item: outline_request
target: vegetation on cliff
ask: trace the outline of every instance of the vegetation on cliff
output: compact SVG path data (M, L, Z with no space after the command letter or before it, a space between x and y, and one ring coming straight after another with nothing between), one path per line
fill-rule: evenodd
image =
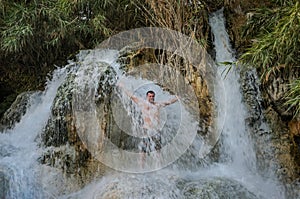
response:
M20 1L0 0L0 73L0 90L3 95L0 97L0 117L19 93L28 90L43 89L45 80L48 73L54 69L56 65L64 65L67 59L71 59L79 50L93 48L99 43L108 37L120 31L134 28L142 26L159 26L177 30L198 39L201 43L205 44L209 31L207 24L207 5L202 1L180 1L174 0L170 1L164 0L159 1L149 0L143 2L136 0L97 0L93 1L87 0L76 1L66 0L44 0L38 1L24 0Z
M168 28L179 31L194 38L205 47L209 47L210 33L207 20L209 12L225 6L231 12L239 12L247 6L247 10L244 14L248 13L248 18L244 33L239 39L245 41L244 46L235 46L241 49L246 49L240 58L243 62L253 66L257 66L262 77L266 81L271 75L275 76L284 71L297 68L299 64L299 52L300 6L298 0L274 0L262 1L219 0L215 1L209 0L194 0L190 1L166 0L147 0L143 2L136 0L97 0L93 1L87 0L76 1L66 0L43 0L39 1L25 0L16 1L0 0L0 89L1 93L0 102L0 117L18 94L26 90L43 89L46 75L58 65L64 65L67 59L72 58L79 50L92 48L106 38L120 31L143 26L156 26ZM299 80L291 83L290 91L285 98L291 109L295 109L295 116L300 110L300 101L299 97L300 89Z
M245 64L257 67L261 75L262 80L263 83L268 82L270 76L278 76L282 73L289 71L299 71L300 61L300 38L299 34L300 30L300 3L296 0L290 0L286 1L280 0L273 0L271 6L267 7L261 7L254 10L250 15L244 30L244 35L247 39L252 41L249 46L240 58ZM300 109L300 100L299 96L300 92L300 80L293 79L290 83L290 88L286 95L285 102L293 112L294 116L298 116Z
M87 0L74 1L68 0L43 0L39 1L23 0L18 1L4 0L0 0L0 88L1 96L0 117L18 93L28 90L43 89L47 74L54 69L55 65L64 65L67 59L71 58L81 49L93 48L98 43L110 35L122 30L134 27L139 26L138 11L133 5L130 0L97 0L93 1Z

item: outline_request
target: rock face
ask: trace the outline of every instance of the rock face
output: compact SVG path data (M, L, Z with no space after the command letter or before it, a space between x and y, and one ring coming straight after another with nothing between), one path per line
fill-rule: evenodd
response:
M184 185L183 192L184 197L187 198L192 199L203 198L240 198L251 199L255 199L259 198L257 197L252 193L236 181L224 178L218 178L217 177L213 178L203 179L199 181L186 182L180 186Z
M198 180L192 180L182 179L175 175L165 176L156 176L154 180L152 176L143 176L133 175L131 176L118 176L114 179L109 179L102 184L102 187L97 188L92 197L101 199L118 198L118 199L125 198L170 198L174 199L179 198L193 199L204 198L233 198L256 199L258 198L238 182L230 179L218 177L206 178Z
M284 116L275 110L275 108L266 102L270 102L276 98L262 98L262 94L259 87L260 83L255 70L251 70L244 70L241 74L242 80L242 88L244 92L244 98L249 111L247 123L252 133L253 140L254 140L257 159L257 165L262 175L271 171L275 171L275 175L285 184L287 198L299 198L300 194L299 173L299 143L294 142L299 134L299 121L291 121L287 126L287 122L283 121Z
M25 92L18 95L16 99L8 110L6 111L1 119L0 124L0 131L2 131L5 129L11 129L15 124L15 123L19 122L21 118L26 112L28 108L29 102L31 97L39 97L37 96L41 93L39 92L35 92L31 91L29 92Z
M103 62L90 62L86 65L83 64L84 57L94 53L94 51L84 51L80 60L72 66L75 72L69 74L66 80L59 88L52 107L52 114L48 122L42 135L42 145L46 151L40 158L40 162L63 170L68 175L77 176L80 182L84 184L96 177L101 175L110 169L98 161L92 155L97 151L101 151L101 144L104 140L95 139L90 137L89 132L92 132L91 123L99 123L99 132L103 132L119 149L133 150L136 145L135 141L132 137L122 131L116 123L112 113L112 106L113 90L115 82L115 71L107 64ZM189 104L190 113L200 115L201 121L199 121L200 131L201 135L209 134L209 130L212 123L212 107L207 85L196 69L190 70L185 72L190 74L189 81L198 99L199 104ZM126 72L130 71L131 76L138 75L149 80L155 79L163 85L165 89L179 92L181 88L177 85L171 83L175 81L177 76L152 74L145 71L152 71L144 64L142 68L136 67L124 62L124 58L119 58L119 62L123 62ZM74 74L79 72L92 75L83 79L82 85L97 82L97 89L91 91L89 87L83 87L83 92L79 92L76 86L78 80ZM126 117L126 112L121 110L123 106L119 106L118 117ZM96 111L97 121L86 119ZM200 113L192 110L198 110L193 107L200 105L202 106ZM138 56L142 60L133 59L129 62L143 60L145 63L144 57ZM95 80L87 80L88 78L97 75ZM85 139L93 140L94 142L87 143ZM90 94L95 101L89 101ZM167 71L158 70L163 73L169 73ZM147 56L154 56L154 54L148 53ZM81 122L82 117L86 120ZM124 55L128 57L128 53ZM81 67L85 69L78 69ZM180 81L187 81L183 79Z
M52 108L52 113L41 136L42 140L42 146L46 148L44 154L40 157L39 161L44 164L61 169L68 176L76 176L77 182L79 186L89 182L96 177L102 174L109 169L101 163L92 158L90 153L78 135L74 120L73 109L73 96L75 87L74 86L75 73L69 73L64 83L60 87L54 100ZM71 66L75 72L78 68L75 63ZM104 67L108 64L103 63Z
M275 135L274 141L277 153L276 152L277 157L281 164L284 169L286 170L285 175L287 175L289 181L292 181L299 177L300 165L299 156L300 158L299 143L299 139L300 133L299 122L297 118L293 118L293 110L288 110L288 108L285 104L286 101L285 96L288 89L290 83L295 79L300 76L299 71L295 70L291 70L290 72L284 72L278 73L276 77L272 75L270 76L268 81L265 82L261 85L264 102L266 109L265 114L268 121Z
M242 79L242 86L244 97L249 112L247 123L254 141L257 159L257 165L261 173L261 175L275 171L275 175L285 184L288 198L298 198L300 194L298 179L299 167L295 154L295 150L290 137L289 131L284 123L280 114L273 109L272 106L265 106L265 101L271 99L263 99L261 91L259 87L260 83L256 73L255 68L251 70L243 70L241 75Z
M182 93L188 90L185 85L189 84L192 88L191 92L196 95L197 100L199 104L191 104L191 108L197 106L199 109L199 118L201 118L200 125L201 129L199 133L205 135L209 133L210 129L213 124L213 104L212 95L213 91L209 86L207 80L208 76L203 78L202 73L200 68L204 65L213 65L208 57L204 58L202 63L198 66L193 65L187 62L181 58L170 54L165 54L161 55L154 50L144 49L138 51L130 50L125 52L121 52L120 62L126 65L126 69L130 75L139 76L143 78L152 80L163 86L168 91L174 92L178 95L189 95L189 93ZM153 70L153 65L147 65L147 63L159 63L164 62L164 65L157 70ZM164 59L163 56L170 57L168 62L159 59ZM175 70L180 71L182 78L176 74ZM171 67L174 70L170 70ZM190 112L196 112L191 110Z

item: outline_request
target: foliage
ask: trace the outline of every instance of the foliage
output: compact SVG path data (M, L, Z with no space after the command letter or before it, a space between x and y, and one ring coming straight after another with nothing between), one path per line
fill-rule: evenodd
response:
M254 11L247 24L244 32L244 36L252 40L252 45L243 53L239 60L246 65L254 66L258 68L261 73L262 82L268 82L270 75L278 75L280 72L298 68L300 61L300 38L299 34L300 30L300 3L296 0L283 1L279 0L272 0L276 3L274 7L270 8L261 8ZM300 107L300 100L299 96L300 92L299 80L291 83L290 91L288 92L286 97L288 105L292 108L296 109L296 113L299 113Z
M140 3L142 2L138 0L134 0L136 6L142 10L150 25L155 26L166 28L173 30L175 30L187 35L196 40L205 47L208 46L206 42L209 34L210 34L208 26L208 8L204 0L200 1L192 0L159 0L161 1L153 0L146 0L145 3Z
M30 66L40 69L47 67L53 68L54 63L58 64L58 60L65 60L71 55L81 49L92 48L104 39L114 33L138 25L131 22L136 17L137 13L130 0L79 0L43 0L37 1L23 0L19 1L1 0L0 5L0 66L3 71L9 69L10 65L16 63L25 67Z
M139 26L143 23L143 19L138 17L139 13L135 6L131 2L131 0L14 0L0 0L0 83L8 86L14 95L27 90L40 89L44 87L44 83L49 72L54 69L55 65L64 65L68 59L71 59L80 49L93 48L104 39L117 32ZM0 105L1 107L2 99Z
M190 43L195 42L199 43L203 49L197 49L197 52L204 52L208 45L207 41L210 34L210 30L208 26L208 7L204 0L158 0L146 0L144 3L138 0L134 0L135 5L143 12L146 19L149 25L152 26L159 27L176 31L173 38L172 39L173 35L168 35L168 38L164 38L167 43L173 39L177 41L178 36L176 32L179 32L189 37ZM154 55L155 61L159 64L167 65L178 69L182 74L187 76L192 71L196 72L197 68L175 52L170 52L162 50L157 50ZM188 47L180 45L181 46L177 46L179 52L185 52ZM192 77L189 81L196 81ZM174 44L176 43L174 40Z
M269 75L278 71L283 68L293 67L298 65L300 60L299 54L300 48L300 38L298 32L300 32L300 6L297 1L293 6L270 9L266 8L258 9L250 19L248 23L247 28L245 31L245 35L252 38L256 36L253 40L251 47L241 56L241 60L245 63L258 67L262 66L262 77L264 80L268 80Z
M275 5L280 6L287 6L292 5L298 0L271 0L271 3L272 1Z
M130 0L96 0L92 1L86 0L77 1L71 0L51 0L11 2L10 0L3 0L2 7L0 12L1 20L0 18L1 30L0 49L6 56L10 56L21 53L30 58L26 59L39 61L48 56L49 50L52 52L56 50L61 55L69 47L73 49L89 48L93 47L97 43L116 31L118 31L112 23L112 20L106 17L111 17L111 13L117 14L119 13L126 14L125 6L130 7ZM126 17L131 18L130 14ZM36 59L42 56L44 58ZM57 57L58 55L53 56Z
M289 91L286 96L287 102L286 100L286 105L290 106L289 107L289 109L293 109L294 111L294 115L297 116L300 112L300 79L293 81L292 84L290 86L291 89Z

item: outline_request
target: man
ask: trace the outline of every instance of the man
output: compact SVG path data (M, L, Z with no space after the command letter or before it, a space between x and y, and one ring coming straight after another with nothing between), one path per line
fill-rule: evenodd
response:
M155 92L151 90L146 93L146 100L145 100L134 95L124 88L123 84L120 81L117 85L130 97L130 99L138 105L140 109L142 114L143 124L143 134L145 135L142 139L141 143L139 145L139 149L143 154L142 158L144 163L145 158L145 154L148 153L148 154L153 151L157 151L159 154L161 147L161 135L159 129L160 131L160 119L159 117L161 108L174 103L179 99L176 97L166 102L155 102Z

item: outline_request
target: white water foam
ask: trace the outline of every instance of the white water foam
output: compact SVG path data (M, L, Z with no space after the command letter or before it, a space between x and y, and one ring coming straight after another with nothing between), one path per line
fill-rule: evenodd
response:
M266 198L284 198L283 192L276 178L270 173L268 180L260 176L256 167L256 156L253 143L250 137L250 132L247 132L245 120L247 116L247 111L244 105L239 82L239 73L238 68L233 64L236 60L229 41L229 37L226 31L224 18L223 15L223 10L221 9L211 15L209 22L214 36L214 42L216 53L216 60L218 67L219 76L222 77L218 82L217 88L215 94L217 106L221 111L218 111L217 125L219 123L219 131L222 131L221 148L221 164L211 166L208 171L205 171L206 174L224 176L235 179L245 185L250 190L257 194L258 196ZM225 65L228 63L233 63L230 69ZM225 93L225 99L219 94L223 92ZM225 89L224 91L219 89Z
M184 168L173 166L153 172L144 174L129 174L118 172L106 175L102 178L93 182L80 191L67 196L67 198L79 198L83 197L92 198L109 198L113 197L128 198L184 198L184 190L180 190L176 185L178 179L196 182L201 179L213 179L218 178L231 179L239 183L259 198L284 198L282 190L277 181L272 175L266 178L259 175L256 166L256 160L253 143L250 138L249 132L246 131L245 120L247 112L243 104L242 96L240 88L238 71L234 68L225 76L226 66L222 65L218 67L218 76L222 77L217 83L215 92L216 104L218 114L217 123L219 131L222 131L220 152L221 158L219 163L215 163L204 168L198 168L198 171L188 171ZM215 38L215 43L217 62L234 62L235 60L229 43L229 39L224 26L224 22L222 12L220 11L211 16L210 21ZM137 95L143 96L146 90L150 89L153 83L145 80L128 77L124 79L127 88ZM129 113L133 109L130 105L130 101L126 101L126 96L120 97L124 101L125 107L129 107ZM185 163L187 168L194 163L193 156L190 160ZM222 98L225 92L226 99ZM161 92L161 96L165 95ZM233 190L225 190L230 192ZM219 90L224 88L226 90Z
M221 123L225 120L225 126L220 125L218 130L222 131L221 144L221 158L220 163L213 164L205 168L199 168L198 171L183 171L179 168L175 167L145 174L127 174L116 172L111 174L107 174L102 178L91 183L78 192L61 196L61 198L99 198L104 197L109 198L113 197L120 198L184 198L182 191L176 185L176 180L180 178L184 180L197 180L203 178L224 177L238 181L245 187L252 192L259 198L285 198L281 193L281 187L277 186L277 181L271 175L270 178L262 177L258 174L256 166L256 160L252 142L246 130L244 120L246 115L246 111L242 102L242 98L239 87L237 70L232 69L226 78L220 80L219 84L223 84L227 91L218 91L226 93L226 99L221 99L216 96L217 100L216 102L219 115L217 119ZM37 173L39 165L36 160L39 156L39 149L36 145L35 139L41 132L50 114L50 108L56 93L57 89L65 77L65 70L57 70L57 75L48 85L46 90L41 97L37 97L31 102L31 107L21 121L14 129L4 134L0 134L1 139L0 144L7 152L0 160L0 171L9 176L9 189L8 198L50 198L51 194L46 193L41 187ZM217 55L217 62L235 61L224 25L223 17L220 11L211 16L210 22L215 36L215 44ZM113 65L115 56L114 52L108 51L102 53L113 53L110 55L101 57L95 50L94 55L91 53L87 59L91 64L104 61ZM143 95L146 89L156 89L157 87L150 84L137 90L137 94ZM167 99L169 96L158 89L159 96L164 96L161 100ZM218 72L222 73L226 66L221 66ZM193 159L185 165L193 164ZM184 127L188 127L189 123L184 123ZM145 84L137 79L138 84ZM90 81L93 87L95 82ZM81 79L80 83L87 80ZM95 76L97 82L99 78Z
M124 89L140 98L146 100L146 91L151 90L156 91L157 101L168 101L176 96L170 96L170 93L164 90L154 82L149 80L122 75L124 73L120 69L120 65L116 62L118 55L118 51L110 50L97 49L89 52L81 58L81 66L77 72L75 80L76 86L73 102L74 115L76 119L76 126L84 143L95 158L110 167L119 170L131 172L145 172L159 169L175 161L189 146L193 140L197 131L197 123L184 108L180 103L175 103L162 109L161 114L162 123L159 130L161 134L162 140L165 144L161 151L161 162L157 163L157 153L147 157L143 168L142 169L140 163L141 155L138 151L130 151L122 150L107 139L99 124L103 120L103 116L97 107L94 96L98 97L99 84L102 83L100 91L101 97L105 97L105 91L110 89L114 85L116 80L122 81L124 85ZM119 128L129 135L140 138L144 136L141 129L142 120L139 108L133 103L127 95L120 88L115 90L115 97L110 98L110 102L112 110L112 115ZM114 103L120 101L127 112L122 114L119 106L114 107ZM113 75L110 71L111 66L117 74ZM150 140L153 147L154 141ZM79 129L83 129L82 133Z
M36 94L31 97L30 106L24 116L22 117L20 122L16 124L14 128L5 132L0 134L0 142L1 150L5 150L7 152L1 157L0 155L0 170L5 176L8 182L8 189L5 198L17 199L18 198L40 198L49 197L49 194L44 191L37 175L39 163L37 161L40 155L40 150L35 140L41 133L50 115L52 103L58 88L66 76L66 72L65 67L61 69L57 69L53 74L53 79L47 83L45 91L39 94Z

